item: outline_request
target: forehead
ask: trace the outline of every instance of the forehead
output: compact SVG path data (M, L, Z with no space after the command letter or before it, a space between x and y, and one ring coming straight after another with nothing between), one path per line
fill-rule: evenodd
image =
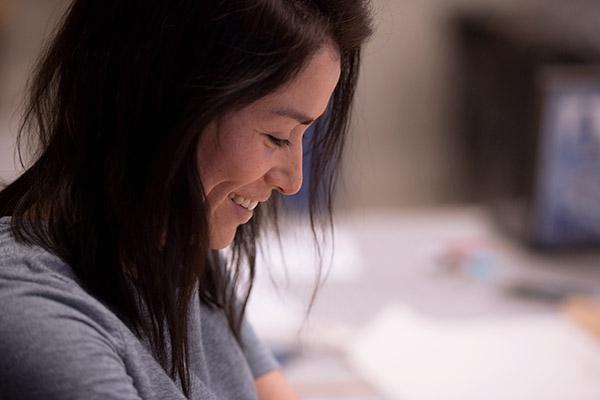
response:
M330 98L337 84L340 74L340 62L335 49L328 47L323 47L308 62L295 78L272 93L256 101L252 106L253 111L262 115L270 114L274 117L286 118L282 113L273 112L282 110L295 111L314 120L325 111Z

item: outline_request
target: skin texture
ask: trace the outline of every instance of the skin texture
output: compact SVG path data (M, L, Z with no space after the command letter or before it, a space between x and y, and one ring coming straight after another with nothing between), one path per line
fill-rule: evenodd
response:
M205 190L208 209L209 235L209 246L213 249L224 248L232 242L238 226L249 221L252 216L251 212L234 203L229 196L236 194L245 198L262 202L267 201L274 189L286 195L298 193L302 183L302 138L307 127L325 112L327 105L340 76L339 56L334 46L327 43L311 58L299 74L290 82L274 92L237 111L231 113L211 122L204 131L197 148L197 164L201 180Z

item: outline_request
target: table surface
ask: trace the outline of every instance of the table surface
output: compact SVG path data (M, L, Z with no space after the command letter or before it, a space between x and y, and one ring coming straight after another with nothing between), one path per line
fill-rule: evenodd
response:
M311 237L305 227L292 223L294 230L284 230L282 245L286 257L281 257L278 247L271 245L259 259L259 275L249 310L249 316L258 332L285 360L283 365L291 382L306 399L381 399L378 389L360 374L348 359L347 342L368 325L380 311L391 305L403 305L427 317L454 321L476 318L492 318L545 315L559 312L560 301L573 294L600 295L600 251L537 253L501 234L486 211L479 207L454 207L400 212L376 211L338 218L335 233L335 249L326 283L320 288L317 299L307 319L306 308L314 286L314 269Z

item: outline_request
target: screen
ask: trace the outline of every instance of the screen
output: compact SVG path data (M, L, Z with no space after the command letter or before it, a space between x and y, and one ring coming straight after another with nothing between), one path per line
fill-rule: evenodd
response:
M600 243L600 68L583 70L573 67L551 69L543 73L540 80L541 130L534 202L534 210L533 239L536 244L547 246L589 244Z

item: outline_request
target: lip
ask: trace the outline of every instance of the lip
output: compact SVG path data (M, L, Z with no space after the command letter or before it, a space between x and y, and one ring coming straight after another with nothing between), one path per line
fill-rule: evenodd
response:
M230 202L233 208L234 212L242 222L243 223L245 223L249 221L253 215L253 211L251 211L241 206L236 203L231 199L229 199Z

